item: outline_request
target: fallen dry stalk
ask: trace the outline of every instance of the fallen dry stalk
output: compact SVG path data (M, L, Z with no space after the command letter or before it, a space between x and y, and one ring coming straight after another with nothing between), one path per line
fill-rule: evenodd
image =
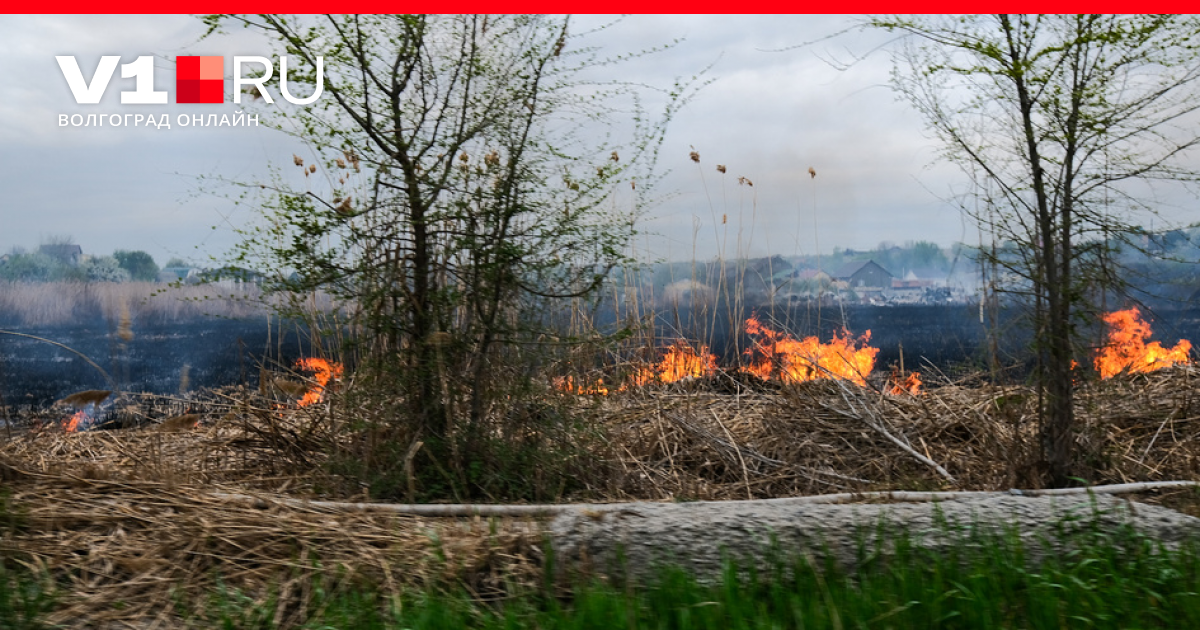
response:
M477 504L399 504L316 501L240 494L212 493L215 498L263 509L276 505L337 512L365 512L390 513L429 517L546 517L573 511L601 512L608 510L621 510L640 503L592 503L517 505ZM995 491L956 491L934 492L893 491L857 492L767 499L689 502L689 505L732 506L753 504L774 505L815 504L838 504L872 502L935 502L1011 494L1019 496L1067 496L1091 494L1128 494L1171 489L1200 488L1200 481L1160 481L1071 488Z
M918 452L908 443L899 439L884 427L881 415L878 411L880 405L884 403L883 394L880 394L880 400L874 406L844 381L836 380L841 393L841 399L848 405L846 410L836 408L822 402L827 409L844 416L861 422L887 439L901 449L922 463L930 467L952 484L957 483L954 477L942 466L928 457Z
M323 501L226 493L210 493L215 498L264 510L276 505L335 512L389 513L429 517L540 517L553 516L568 510L580 508L597 509L605 504L553 504L531 505L464 504L401 504Z

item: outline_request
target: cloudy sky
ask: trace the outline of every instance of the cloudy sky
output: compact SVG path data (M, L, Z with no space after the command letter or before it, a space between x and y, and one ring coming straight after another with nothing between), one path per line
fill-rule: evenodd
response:
M883 241L933 240L943 245L977 239L976 231L944 200L958 180L955 169L934 164L935 150L918 116L886 87L890 62L886 54L875 54L845 72L834 69L826 60L869 51L884 40L878 34L851 33L823 43L794 47L844 30L852 20L835 16L631 16L593 42L619 53L684 37L676 48L624 69L627 77L662 84L710 66L713 81L672 123L659 166L671 170L660 191L674 195L655 208L641 227L650 234L639 241L639 252L654 258L686 259L736 251L739 228L745 254L807 254L839 247L871 248ZM200 177L265 180L272 164L284 168L298 149L293 140L267 128L180 128L173 123L182 112L233 113L235 104L139 106L146 112L170 114L172 129L59 127L59 114L131 112L138 106L120 105L119 91L132 89L134 79L121 79L119 69L99 106L76 105L54 56L75 55L88 79L102 55L121 55L124 64L141 55L155 55L157 89L173 89L175 55L224 55L228 66L234 54L266 54L266 47L245 31L200 42L204 25L188 16L93 17L31 16L0 19L0 51L4 56L0 94L0 217L0 248L33 247L51 237L70 236L89 254L107 254L116 249L145 249L161 264L174 255L199 262L226 252L237 238L233 230L254 218L250 209L233 205ZM687 159L692 146L702 155L699 166ZM737 185L738 176L753 181L753 188ZM724 177L715 170L717 163L728 166ZM724 214L730 222L713 233Z

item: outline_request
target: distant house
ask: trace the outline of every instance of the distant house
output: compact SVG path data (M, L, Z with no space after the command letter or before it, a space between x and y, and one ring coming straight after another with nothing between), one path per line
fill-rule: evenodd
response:
M772 284L777 287L781 286L788 283L796 277L797 270L792 269L777 271L772 276Z
M221 268L211 269L200 272L198 280L202 282L228 288L232 288L246 284L254 284L261 285L267 278L261 273L248 269L231 266L226 266ZM297 275L293 274L292 281L298 280Z
M201 270L197 268L189 267L164 267L158 274L157 281L163 283L175 283L194 284L200 281L199 275Z
M833 274L834 280L847 283L850 288L857 291L861 289L876 289L891 288L893 275L872 260L848 263Z
M749 266L753 272L764 278L774 277L781 272L790 271L793 269L793 265L785 259L777 255L771 257L752 260Z
M892 278L892 288L899 290L920 290L945 285L944 281L931 276L929 272L918 273L910 270L902 279L898 278Z
M82 262L83 254L81 246L74 244L44 244L39 247L39 252L57 260L65 264L76 266Z
M796 272L794 276L797 280L806 281L829 282L833 279L825 272L818 269L804 269Z
M795 268L777 272L772 278L774 286L780 289L789 289L799 286L814 286L830 282L831 278L828 274L820 270L814 269L805 269Z
M832 295L829 291L831 281L831 277L823 271L815 269L805 269L795 268L777 273L773 278L775 286L775 298L785 298L790 301L795 302L803 300L819 299L827 295Z

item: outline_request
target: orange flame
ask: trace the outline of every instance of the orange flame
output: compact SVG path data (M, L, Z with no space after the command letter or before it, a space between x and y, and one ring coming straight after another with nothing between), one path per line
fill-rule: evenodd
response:
M599 379L596 384L592 385L576 384L574 378L569 375L564 377L557 377L553 380L555 388L570 393L579 394L608 395L609 389L603 384L603 379Z
M343 365L318 358L304 358L297 362L296 367L316 372L313 377L317 385L312 389L306 392L297 405L303 407L320 402L324 397L327 385L331 379L340 379L343 373Z
M640 368L629 377L616 391L625 391L630 387L639 387L654 383L671 383L680 381L686 378L701 378L717 372L716 358L703 343L697 353L685 340L676 340L666 351L662 359L656 364ZM568 393L606 395L611 391L600 378L592 385L577 383L572 376L556 377L553 381L555 388Z
M77 432L81 430L81 426L84 427L90 422L90 417L84 408L74 414L69 420L65 422L64 430L69 433Z
M1095 366L1104 380L1126 371L1131 373L1150 372L1175 365L1189 363L1190 341L1181 339L1172 349L1165 348L1158 342L1144 343L1152 334L1149 324L1143 321L1136 307L1106 314L1102 319L1109 327L1107 343L1098 353L1095 359Z
M807 337L802 340L797 340L784 333L772 330L762 325L756 318L752 317L746 321L746 333L762 338L755 341L755 347L746 351L753 359L746 371L766 380L776 376L786 383L826 379L848 380L865 386L865 378L873 369L878 349L869 346L870 330L866 331L858 340L853 340L845 331L826 344L822 344L817 337Z
M642 386L653 382L670 383L689 378L701 378L715 373L717 368L715 355L709 353L707 346L701 345L698 353L683 340L676 340L667 350L661 361L655 365L641 368L629 378L632 386Z
M910 372L906 378L901 381L899 377L899 372L894 371L891 376L890 380L891 386L887 392L891 395L899 395L904 394L919 395L922 382L919 377L919 372Z

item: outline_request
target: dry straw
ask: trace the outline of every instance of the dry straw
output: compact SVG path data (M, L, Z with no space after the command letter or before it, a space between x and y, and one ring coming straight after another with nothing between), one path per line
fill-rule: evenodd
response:
M215 577L265 603L273 586L279 594L274 622L283 628L298 624L317 584L331 589L367 580L393 595L410 586L462 582L482 598L502 597L505 581L532 583L539 578L542 519L543 508L494 509L497 518L417 516L350 504L361 496L330 494L349 485L323 471L326 456L343 438L335 428L350 423L338 403L296 409L238 387L175 398L127 396L114 404L122 417L145 428L64 434L58 421L14 435L0 452L0 472L12 494L10 504L27 514L27 527L4 537L5 553L68 584L68 595L52 621L116 627L117 621L143 627L178 626L176 599L195 605L216 586ZM975 382L941 382L919 395L890 396L873 389L824 381L782 387L723 377L603 397L579 396L579 413L594 413L608 435L610 480L585 495L565 499L592 501L731 500L825 495L822 500L930 500L929 491L996 491L1037 487L1035 393L1022 386L997 387ZM1081 385L1078 398L1079 474L1094 484L1200 480L1200 411L1196 368L1186 366ZM1158 488L1161 494L1136 497L1196 512L1195 490ZM430 511L451 515L472 511L448 506Z
M51 614L50 623L84 624L90 627L179 627L179 601L198 611L220 581L261 603L273 593L279 596L272 623L281 628L302 624L316 588L332 589L369 582L394 598L405 588L464 584L482 599L502 597L511 584L534 584L540 564L540 528L524 518L492 523L479 519L425 519L398 514L349 512L307 503L247 502L220 496L248 492L266 497L313 496L328 438L319 431L324 418L307 410L276 410L272 403L233 389L206 401L178 400L162 409L184 406L202 411L163 418L142 418L149 424L142 429L66 434L54 428L28 431L8 441L0 457L0 471L12 493L8 503L23 514L25 528L4 539L4 553L65 585L63 606ZM150 405L147 398L123 411L130 415ZM192 619L195 627L211 627L216 619Z
M205 284L178 286L147 282L109 283L29 283L0 281L0 318L15 325L32 326L53 326L74 324L84 318L99 316L115 324L118 336L124 342L132 341L134 323L176 322L204 317L217 317L239 319L264 316L270 308L262 298L262 293L254 284L246 283L229 285ZM328 297L321 296L322 302L330 307Z

